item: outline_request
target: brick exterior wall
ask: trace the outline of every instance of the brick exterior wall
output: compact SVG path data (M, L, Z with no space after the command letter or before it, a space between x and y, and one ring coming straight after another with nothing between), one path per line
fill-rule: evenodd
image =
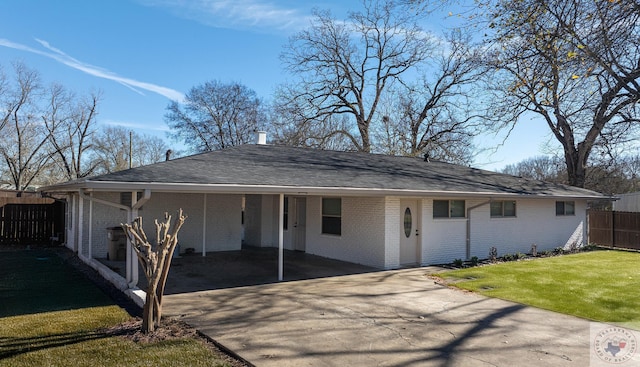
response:
M306 253L387 269L400 267L401 210L399 197L342 197L342 235L321 234L322 212L322 196L307 196L306 201ZM532 244L536 244L539 251L568 246L572 242L582 244L586 235L586 200L575 200L575 215L555 216L555 200L537 199L516 199L516 218L491 218L489 205L486 199L468 199L465 208L481 205L471 211L470 222L470 255L483 259L488 257L490 247L496 246L499 256L508 253L529 252ZM204 227L206 227L205 251L237 250L241 248L242 234L241 214L243 195L207 194L193 194L152 193L151 198L138 213L145 218L145 230L150 234L154 233L153 219L163 217L165 210L172 214L182 207L188 218L179 236L182 251L189 247L202 252ZM466 259L466 218L433 218L433 198L416 199L420 208L419 247L418 261L423 265L448 263L456 259ZM278 195L245 195L245 239L248 245L277 247L278 236ZM126 211L95 202L93 203L91 240L93 258L107 257L107 228L128 221ZM88 256L89 232L89 202L84 199L83 208L82 239L81 252ZM95 197L119 204L119 193L97 193ZM284 231L284 248L292 248L291 231ZM289 226L291 226L294 200L289 198ZM76 211L81 207L76 199L73 207ZM80 234L80 227L76 226L72 232ZM206 224L203 219L206 205Z
M151 198L137 213L144 218L143 223L145 231L150 238L154 239L155 233L154 219L163 219L165 211L169 213L175 218L178 209L182 208L187 218L178 236L182 253L188 247L194 248L196 252L201 252L203 247L203 229L206 229L205 251L216 251L239 250L241 246L241 215L242 195L228 195L206 194L206 224L204 218L205 194L152 193ZM108 250L107 228L118 226L129 221L127 211L97 202L90 204L89 200L83 200L82 235L81 253L89 257L89 247L91 243L91 257L96 258L106 258ZM93 197L115 203L120 203L120 194L115 192L95 192ZM74 208L79 209L79 199ZM88 223L91 217L91 231Z
M382 268L386 267L385 258L385 231L387 223L385 221L385 198L370 198L342 197L342 232L341 236L322 234L321 229L322 218L321 197L317 196L307 197L306 252L312 254Z
M585 237L586 209L586 200L575 201L575 215L555 216L555 200L531 199L529 200L516 200L516 218L491 218L489 204L483 205L471 211L471 230L470 235L471 255L483 259L488 257L490 248L495 245L499 256L509 253L521 252L526 253L530 252L532 244L536 244L538 251L548 250L568 245L571 241L582 245ZM422 217L422 265L447 263L453 260L466 258L466 218L433 219L433 200L424 198ZM486 202L486 200L465 200L467 208Z
M384 218L385 258L384 267L386 269L392 269L400 266L400 229L403 224L400 220L400 212L401 208L400 203L400 198L396 197L385 197Z
M100 203L95 202L92 204L87 200L85 200L83 205L85 210L84 217L83 231L84 237L88 239L89 231L89 207L93 208L91 217L92 221L91 236L92 251L91 254L93 258L106 258L108 249L107 227L121 226L119 224L128 222L127 211ZM92 195L96 198L116 203L120 201L120 193L97 192ZM83 240L83 254L88 255L88 251L89 243Z

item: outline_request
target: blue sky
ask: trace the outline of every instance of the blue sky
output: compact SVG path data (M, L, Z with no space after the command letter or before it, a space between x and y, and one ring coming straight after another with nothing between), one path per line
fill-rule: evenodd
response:
M342 17L350 10L357 10L361 5L360 1L228 0L120 0L98 1L76 0L2 0L0 4L0 13L3 19L0 23L0 63L7 73L11 72L11 62L19 60L39 71L45 83L58 82L79 93L102 92L98 121L102 124L124 126L138 132L165 136L167 129L164 119L165 109L171 99L178 99L193 86L215 79L225 82L237 81L256 91L262 99L269 100L274 88L287 77L281 67L279 56L289 36L307 25L313 8L331 9L334 15ZM526 158L541 154L543 146L549 138L548 129L539 121L520 121L505 144L493 152L479 155L474 165L485 169L498 169ZM448 23L444 17L436 16L425 20L425 28L435 32ZM477 145L487 148L495 147L503 140L489 135L477 138Z

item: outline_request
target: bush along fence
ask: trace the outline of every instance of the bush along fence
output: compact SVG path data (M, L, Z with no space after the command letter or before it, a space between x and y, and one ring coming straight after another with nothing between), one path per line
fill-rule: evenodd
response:
M589 243L604 246L640 250L640 212L631 212L601 211L591 210L588 212L589 224Z

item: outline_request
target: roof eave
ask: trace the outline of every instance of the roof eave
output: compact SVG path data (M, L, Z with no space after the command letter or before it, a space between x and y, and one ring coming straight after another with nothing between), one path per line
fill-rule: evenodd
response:
M551 198L562 199L607 200L607 196L597 195L558 193L539 194L475 191L453 191L431 190L371 188L291 186L267 185L223 184L166 183L150 182L92 181L88 180L80 182L76 181L42 188L38 191L49 192L76 192L81 190L88 191L140 191L148 188L154 192L214 193L231 194L277 194L300 195L329 195L352 196L387 196L422 197L426 196L455 198L464 197L491 198L510 198L547 199Z

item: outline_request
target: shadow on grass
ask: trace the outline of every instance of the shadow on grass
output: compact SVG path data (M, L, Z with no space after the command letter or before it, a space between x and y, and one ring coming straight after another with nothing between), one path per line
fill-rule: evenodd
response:
M113 305L113 300L103 292L83 274L68 264L53 251L44 249L36 249L34 250L8 251L0 252L0 317L16 316L47 312Z
M113 335L109 333L100 331L87 331L80 332L56 334L43 336L39 336L19 338L14 338L0 337L0 360L13 357L22 354L42 350L53 348L66 346L92 340L107 338Z

